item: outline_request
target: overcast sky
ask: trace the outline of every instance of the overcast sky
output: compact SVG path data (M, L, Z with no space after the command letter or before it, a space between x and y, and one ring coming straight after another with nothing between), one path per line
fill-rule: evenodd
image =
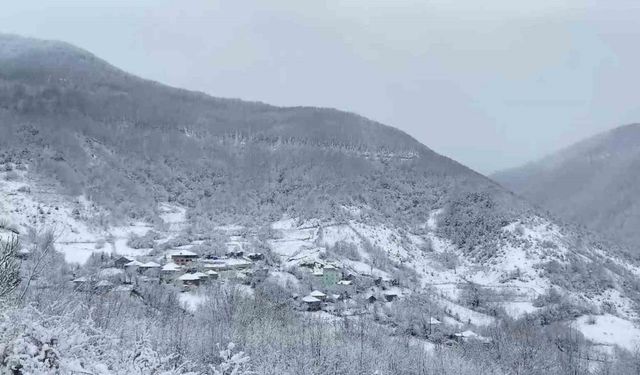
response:
M352 111L406 131L431 148L484 173L517 165L535 159L587 136L623 124L640 121L639 87L640 83L640 2L636 0L545 0L525 1L503 0L352 0L348 1L294 0L173 0L67 0L49 1L21 0L4 2L0 10L0 31L73 43L132 73L175 86L203 91L215 96L257 100L273 104L325 106Z

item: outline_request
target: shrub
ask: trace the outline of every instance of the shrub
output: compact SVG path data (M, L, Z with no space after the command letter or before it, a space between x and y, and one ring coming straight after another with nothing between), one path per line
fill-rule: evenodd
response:
M357 245L349 242L343 241L337 241L335 245L328 250L334 254L354 261L360 261L361 259L360 253L359 253Z
M150 231L145 234L146 235L140 236L133 234L128 238L127 245L130 247L136 249L149 248L153 248L155 241L159 236L155 231Z

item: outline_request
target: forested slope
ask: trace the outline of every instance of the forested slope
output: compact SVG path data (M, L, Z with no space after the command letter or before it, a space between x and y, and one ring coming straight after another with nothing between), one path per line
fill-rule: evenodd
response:
M341 206L352 205L368 208L367 213L379 219L415 226L426 222L430 211L456 201L458 208L474 214L475 220L487 223L478 227L492 231L523 211L523 205L488 179L445 157L438 155L403 132L349 113L319 108L282 108L237 100L212 98L203 94L168 87L129 75L86 52L66 44L5 35L0 37L0 142L4 157L28 164L38 173L58 180L64 192L73 196L81 194L111 210L114 220L124 217L154 219L156 202L174 202L188 207L190 218L206 227L211 222L243 222L279 218L283 213L303 217L336 217L342 214ZM455 230L466 230L458 217L451 217L449 235L455 238L467 237L472 233L462 232L456 237Z
M509 188L563 218L584 225L589 229L603 234L634 249L640 249L640 233L637 229L640 224L640 153L640 125L636 124L620 127L585 140L537 162L512 170L496 174L494 178Z

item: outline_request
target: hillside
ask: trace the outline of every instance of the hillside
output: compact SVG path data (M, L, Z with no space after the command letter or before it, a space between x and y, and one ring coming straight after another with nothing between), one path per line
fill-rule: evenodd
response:
M491 206L491 215L478 215L477 220L487 220L486 229L525 209L516 199L486 178L432 151L402 132L355 115L330 109L308 108L279 108L257 103L212 98L205 95L171 88L130 76L87 53L61 43L28 40L5 35L0 41L0 120L2 124L0 142L6 162L18 156L21 163L28 163L34 172L58 182L64 192L71 196L83 195L97 204L108 207L114 221L124 218L157 220L156 202L172 202L188 207L189 220L205 227L220 223L279 218L284 213L292 216L329 218L341 214L340 205L356 205L367 208L368 214L415 227L426 221L431 210L445 206L452 198L465 200L479 211Z
M638 172L640 165L640 125L634 124L625 126L597 135L541 160L519 168L496 174L493 178L508 188L564 219L582 224L590 230L598 232L635 250L640 248L640 233L636 230L640 224L640 204L637 199L640 189L640 176Z
M3 237L19 234L23 274L30 275L47 256L46 271L25 286L26 309L0 321L0 339L12 342L5 346L41 367L35 354L67 330L83 333L58 344L62 370L106 374L105 367L129 374L132 365L144 367L139 373L158 373L211 373L211 357L224 352L217 345L235 341L250 354L259 373L280 374L323 373L327 367L338 373L429 373L494 374L514 373L511 362L531 364L530 374L550 357L557 358L548 374L567 374L570 366L596 367L637 347L640 334L640 265L623 251L588 232L565 226L489 179L433 151L401 131L349 113L319 108L280 108L264 104L215 98L136 78L85 52L67 44L4 35L0 37L0 225ZM532 360L527 349L511 357L504 352L525 333L539 352ZM106 350L92 349L91 340L98 340ZM47 242L57 251L44 254ZM572 345L580 355L567 351L564 345Z

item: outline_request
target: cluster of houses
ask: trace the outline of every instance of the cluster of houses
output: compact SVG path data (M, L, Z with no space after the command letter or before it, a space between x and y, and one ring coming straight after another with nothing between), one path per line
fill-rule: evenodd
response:
M72 281L78 290L91 290L99 292L122 291L133 292L133 282L162 282L177 285L186 291L197 287L212 280L223 279L231 279L249 284L263 280L268 276L268 269L256 267L256 262L265 258L259 253L244 254L241 250L228 251L225 257L202 257L195 253L186 249L171 251L156 261L151 260L143 261L127 256L121 256L111 262L109 267L101 269L95 277L80 276ZM299 265L308 269L313 278L316 289L304 296L293 295L301 310L310 312L321 311L336 314L341 306L345 308L341 313L346 313L351 307L360 308L367 305L358 304L354 298L369 304L380 303L392 303L403 296L403 291L394 280L375 278L366 289L360 289L355 275L341 269L334 264L325 264L315 261ZM448 345L474 340L489 343L488 339L468 330L463 332L453 333L446 336ZM443 324L438 319L431 317L429 323L429 330Z
M393 280L380 277L370 278L370 286L363 290L362 283L356 282L356 279L361 277L346 270L342 270L334 264L327 264L316 260L300 261L299 266L309 269L314 280L313 284L320 288L299 299L301 308L307 311L316 311L323 310L331 313L335 308L336 304L342 302L345 306L355 302L353 298L361 298L367 303L372 304L378 302L385 303L394 301L402 296L402 290L397 286L397 282Z
M131 256L121 256L114 260L111 267L103 269L99 272L99 282L86 277L79 277L71 281L79 288L86 288L90 285L94 290L108 290L116 286L114 280L119 280L123 284L131 284L134 280L145 282L151 281L173 283L185 289L197 287L204 283L221 278L236 279L247 282L254 281L258 278L265 278L268 273L267 268L253 269L254 261L264 259L261 253L251 253L246 256L240 251L229 252L226 257L202 257L191 251L183 249L169 252L160 260L161 264L155 261L141 261Z

